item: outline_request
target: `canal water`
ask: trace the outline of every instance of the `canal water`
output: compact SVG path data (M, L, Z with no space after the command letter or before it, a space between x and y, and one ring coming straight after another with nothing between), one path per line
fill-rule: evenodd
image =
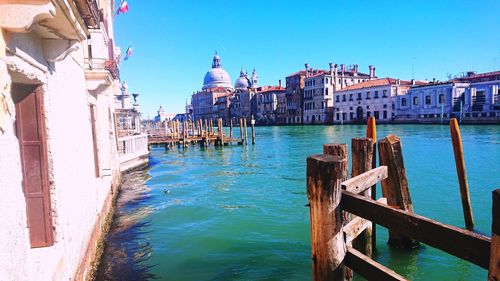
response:
M307 155L321 153L323 143L349 143L353 137L365 137L365 126L336 126L258 127L256 145L200 148L196 147L168 150L158 147L152 149L149 169L127 175L119 198L114 222L108 238L104 258L98 273L99 280L311 280L311 253L309 233L309 211L306 206L305 165ZM462 228L464 224L449 129L448 125L378 125L378 138L394 133L402 139L404 159L415 213ZM500 187L500 126L461 126L461 130L476 230L489 236L491 232L491 190ZM387 230L379 226L375 259L411 280L486 280L487 271L428 246L410 252L390 249L386 246Z

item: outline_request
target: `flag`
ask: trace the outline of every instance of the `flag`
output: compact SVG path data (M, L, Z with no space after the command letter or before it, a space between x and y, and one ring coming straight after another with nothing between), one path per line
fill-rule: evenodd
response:
M121 0L119 5L119 9L118 7L116 14L119 15L119 14L127 12L129 8L128 9L128 5L127 1L123 0Z
M125 53L125 57L124 60L128 60L131 55L132 55L133 49L131 45L129 45Z

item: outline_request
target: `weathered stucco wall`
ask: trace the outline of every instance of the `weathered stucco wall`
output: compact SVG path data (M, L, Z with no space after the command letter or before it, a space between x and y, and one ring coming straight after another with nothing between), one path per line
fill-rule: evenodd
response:
M85 78L83 56L83 45L62 60L55 62L48 62L44 56L44 40L34 33L22 34L4 32L0 44L0 89L1 93L0 110L3 114L0 135L0 185L3 191L0 201L3 211L0 221L0 241L8 242L0 244L0 280L72 280L88 249L93 232L100 228L100 224L108 209L112 192L112 185L117 183L119 173L110 107L114 104L112 100L112 86L96 98L97 115L97 128L101 173L100 177L95 177L92 135L90 119L89 102ZM15 111L11 100L10 83L30 83L43 85L44 93L51 203L55 243L51 246L34 249L30 248L29 231L27 224L25 199L22 189L22 179L18 140L14 133ZM7 45L9 51L5 53L6 48L2 46L6 36L8 40ZM2 104L10 105L11 112L2 109ZM61 40L60 44L67 44L67 41Z

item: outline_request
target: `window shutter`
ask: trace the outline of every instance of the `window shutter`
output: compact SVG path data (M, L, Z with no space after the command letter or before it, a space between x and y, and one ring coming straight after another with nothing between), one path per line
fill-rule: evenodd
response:
M46 143L46 133L44 121L44 112L42 88L39 85L35 90L30 92L16 103L16 123L17 133L20 145L20 151L23 179L23 189L26 201L27 215L27 221L29 229L31 247L40 247L51 246L53 243L53 235L51 213L47 158ZM23 94L14 92L22 86L13 87L14 94Z

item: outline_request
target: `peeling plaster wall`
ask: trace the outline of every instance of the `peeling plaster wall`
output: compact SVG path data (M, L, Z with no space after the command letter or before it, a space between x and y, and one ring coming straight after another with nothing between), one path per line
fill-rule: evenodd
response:
M112 180L118 177L116 150L113 135L113 124L109 124L108 107L113 105L111 86L106 90L106 94L97 98L97 117L99 144L103 162L109 163L110 175L96 178L94 171L93 149L87 89L83 67L83 48L73 52L62 61L50 63L43 58L42 41L36 34L10 34L12 39L6 44L19 55L5 52L3 35L0 41L0 94L4 95L7 101L11 101L10 82L23 82L38 84L43 80L49 168L49 173L55 242L53 246L31 249L27 225L25 200L22 190L22 179L18 140L15 135L13 124L15 120L14 111L6 115L7 126L2 127L5 131L0 133L0 186L2 190L0 201L3 213L0 217L0 241L6 241L0 245L0 280L71 280L84 256L97 218L100 214L106 199L110 195Z

